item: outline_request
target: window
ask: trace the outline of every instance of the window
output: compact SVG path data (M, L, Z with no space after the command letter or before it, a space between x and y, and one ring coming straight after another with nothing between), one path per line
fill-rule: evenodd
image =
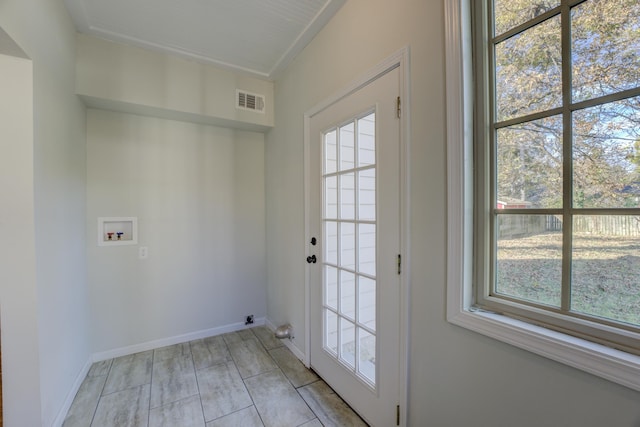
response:
M448 229L448 320L457 324L640 390L640 169L640 4L635 0L446 0L449 224Z
M474 3L476 70L478 113L475 132L476 156L476 263L477 303L483 308L513 315L632 351L640 352L640 341L625 331L640 332L640 66L640 3L635 0L490 0ZM613 334L611 328L622 330L620 334Z

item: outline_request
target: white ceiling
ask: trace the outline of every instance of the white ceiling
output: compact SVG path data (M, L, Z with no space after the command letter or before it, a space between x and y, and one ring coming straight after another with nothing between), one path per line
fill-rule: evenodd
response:
M263 78L274 79L313 38L347 0L64 0L79 32L110 40L182 56L198 61L252 74Z

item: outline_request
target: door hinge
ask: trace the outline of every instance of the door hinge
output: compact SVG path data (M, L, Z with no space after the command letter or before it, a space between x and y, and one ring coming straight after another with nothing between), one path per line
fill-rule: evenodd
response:
M397 272L399 276L401 273L401 267L402 263L401 254L398 254L397 257Z
M399 426L400 424L400 405L397 405L396 410L396 425Z
M401 118L401 99L399 95L397 98L397 118Z

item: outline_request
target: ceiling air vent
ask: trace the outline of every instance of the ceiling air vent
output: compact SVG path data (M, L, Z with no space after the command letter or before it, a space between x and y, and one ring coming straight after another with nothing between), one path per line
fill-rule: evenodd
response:
M264 113L265 107L265 103L264 96L250 93L242 90L237 90L236 103L236 108L241 109Z

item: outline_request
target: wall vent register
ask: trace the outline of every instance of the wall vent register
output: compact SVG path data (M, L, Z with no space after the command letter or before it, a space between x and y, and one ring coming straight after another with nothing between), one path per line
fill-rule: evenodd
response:
M265 112L265 99L263 95L255 94L240 90L236 90L236 108L239 109L248 110L263 113Z

